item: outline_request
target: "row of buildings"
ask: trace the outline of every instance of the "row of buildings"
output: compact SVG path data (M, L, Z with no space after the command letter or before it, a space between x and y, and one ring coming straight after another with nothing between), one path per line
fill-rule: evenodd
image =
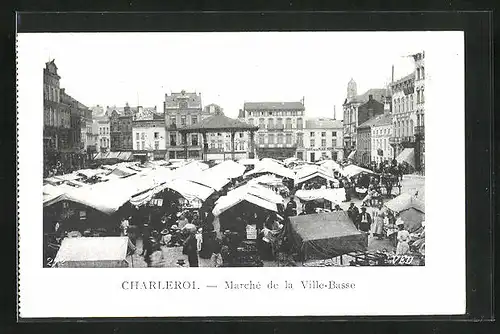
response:
M98 123L97 152L131 151L138 156L152 154L157 158L181 159L186 158L201 158L205 141L208 153L225 157L232 156L231 134L227 132L219 132L207 133L205 140L200 133L189 133L184 137L179 129L194 125L212 116L223 114L223 109L214 103L203 107L201 93L182 91L178 93L166 94L162 112L158 112L156 108L130 107L107 107L105 112L100 108L95 108L94 121ZM304 100L296 102L246 102L239 112L238 120L258 127L255 137L255 153L259 158L266 157L281 158L296 157L303 160L314 161L324 158L343 159L342 121L331 118L306 118ZM246 156L251 149L249 132L244 131L235 133L234 151L238 157Z
M366 164L373 162L378 163L394 159L411 162L417 171L424 171L425 165L425 129L424 125L425 103L425 52L412 55L414 66L413 72L395 81L393 68L391 83L386 88L369 90L358 96L356 83L352 78L347 87L347 96L343 104L344 120L343 128L344 132L344 147L346 155L359 163Z

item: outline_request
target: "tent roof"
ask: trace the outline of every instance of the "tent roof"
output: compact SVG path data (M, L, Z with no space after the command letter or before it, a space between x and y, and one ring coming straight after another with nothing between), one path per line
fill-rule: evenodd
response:
M368 169L360 167L356 165L347 165L349 166L345 166L340 172L342 175L350 177L364 172L367 173L371 174L375 174L374 172Z
M258 163L260 161L257 159L241 159L237 161L239 164L246 165L254 165Z
M182 132L207 131L221 132L225 130L228 131L233 131L258 130L257 126L250 125L237 119L233 119L221 114L217 114L202 120L196 124L183 127L179 127L178 130Z
M392 211L398 213L402 211L406 210L410 208L413 208L424 213L425 213L425 204L421 201L412 195L407 193L402 193L402 194L389 201L385 203L385 206Z
M261 173L270 173L289 178L295 178L295 174L292 170L287 168L280 164L271 160L262 160L255 165L254 169L247 173L246 175L251 175Z
M343 236L360 235L363 233L358 231L350 219L345 211L334 211L336 212L314 214L290 217L290 221L293 229L300 235L303 241L326 239Z
M346 200L344 188L335 188L333 189L324 189L302 190L296 190L295 196L301 200L307 201L320 199L324 199L336 204L339 204Z
M127 255L128 237L82 237L78 238L64 238L55 259L55 263L82 261L94 261L117 260L125 260Z
M228 178L237 178L243 175L245 171L245 166L231 160L226 160L205 171L207 177Z
M220 197L217 201L215 206L212 212L215 216L218 216L227 210L233 207L241 202L246 201L253 204L268 210L278 212L276 203L274 203L268 200L263 196L259 196L259 194L254 192L248 191L251 189L247 186L243 186L231 191L225 196Z
M337 170L337 171L341 169L341 166L336 162L332 160L324 160L317 163L317 164L323 167L330 169Z

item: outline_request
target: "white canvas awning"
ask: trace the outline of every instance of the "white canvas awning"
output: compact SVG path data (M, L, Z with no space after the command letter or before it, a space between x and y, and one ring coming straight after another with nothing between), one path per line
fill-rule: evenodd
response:
M307 201L322 199L324 199L336 204L339 204L346 200L345 194L345 190L342 188L334 188L330 189L325 189L303 190L298 190L295 194L296 197L302 200Z
M61 246L56 256L54 263L54 267L78 268L105 268L130 267L126 260L128 241L128 237L80 237L78 238L67 238L63 239Z
M396 158L397 162L400 163L405 162L412 166L413 167L415 167L415 161L414 152L414 148L405 148Z
M347 165L349 166L345 166L340 172L343 176L350 177L357 175L364 172L365 173L375 174L374 172L368 169L364 168L354 165Z
M231 160L226 160L205 171L206 175L221 178L236 178L240 177L244 174L245 170L245 166Z
M279 176L293 179L295 177L295 173L290 169L276 162L271 159L264 159L255 165L254 169L247 173L248 176L261 173L269 173L274 174Z
M351 160L353 160L355 156L356 152L356 150L354 150L348 155L348 159Z

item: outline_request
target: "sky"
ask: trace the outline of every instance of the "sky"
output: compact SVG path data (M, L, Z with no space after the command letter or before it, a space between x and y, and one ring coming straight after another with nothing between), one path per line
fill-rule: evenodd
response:
M195 91L201 93L203 106L214 102L221 106L228 117L236 117L244 102L283 101L299 101L305 97L306 117L333 117L336 108L336 119L342 119L342 105L346 96L347 83L352 78L356 81L359 95L372 88L383 88L391 79L391 68L394 64L396 79L408 74L413 70L413 61L408 55L425 50L429 32L253 32L245 33L73 33L21 34L18 42L27 47L39 63L41 72L47 61L54 59L61 77L60 85L69 94L87 106L124 106L127 101L132 106L157 107L162 110L166 92Z

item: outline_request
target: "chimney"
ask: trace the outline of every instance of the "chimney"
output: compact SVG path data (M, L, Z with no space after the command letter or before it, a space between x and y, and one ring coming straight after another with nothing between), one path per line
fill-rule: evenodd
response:
M333 119L336 120L336 107L334 104L334 110Z
M302 101L301 101L304 106L305 104L305 96L303 96Z
M394 81L394 65L392 65L392 70L391 83L395 82Z

